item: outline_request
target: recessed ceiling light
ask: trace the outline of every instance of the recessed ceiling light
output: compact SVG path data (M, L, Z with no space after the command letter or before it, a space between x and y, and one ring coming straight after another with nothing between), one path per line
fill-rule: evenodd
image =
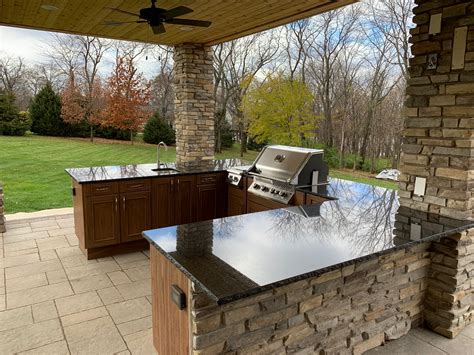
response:
M186 27L184 26L179 28L181 29L179 30L184 31L191 31L194 29L190 27Z
M44 4L39 7L42 9L48 11L56 11L60 9L56 6L51 4Z

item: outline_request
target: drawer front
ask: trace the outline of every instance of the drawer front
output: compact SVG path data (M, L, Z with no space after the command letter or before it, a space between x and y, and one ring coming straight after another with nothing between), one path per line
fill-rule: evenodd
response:
M97 196L114 194L118 192L118 187L116 182L106 182L102 183L96 183L85 185L87 186L86 193L88 195L93 196Z
M210 184L214 184L218 182L218 175L216 174L205 174L203 175L198 175L197 184L199 185Z
M149 179L136 179L134 180L124 181L120 183L120 192L122 193L127 192L148 191L151 189L151 180Z

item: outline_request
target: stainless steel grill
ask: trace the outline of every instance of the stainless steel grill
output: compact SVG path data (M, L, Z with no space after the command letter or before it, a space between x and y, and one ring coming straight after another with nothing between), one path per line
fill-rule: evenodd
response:
M264 148L250 168L245 167L245 172L253 177L253 181L248 190L249 193L255 194L281 203L288 204L295 193L296 187L323 186L327 185L328 168L323 159L324 150L292 147L277 145L272 145ZM241 177L244 171L233 170L235 171L229 171L229 182L236 185L240 182Z

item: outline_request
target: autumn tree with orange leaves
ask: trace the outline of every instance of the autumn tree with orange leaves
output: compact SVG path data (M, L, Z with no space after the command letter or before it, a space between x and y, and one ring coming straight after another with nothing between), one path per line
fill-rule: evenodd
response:
M85 122L88 124L90 131L90 140L93 141L94 131L94 127L100 124L103 120L103 111L105 107L105 102L104 95L100 80L96 78L92 88L85 93L84 91L75 79L75 75L72 70L62 94L61 99L61 114L64 121L66 122L75 124Z
M126 56L117 56L116 65L111 75L108 79L106 112L107 116L104 124L109 125L122 130L128 130L130 133L130 139L133 145L133 135L144 125L150 114L148 107L150 96L150 85L136 67L133 58Z

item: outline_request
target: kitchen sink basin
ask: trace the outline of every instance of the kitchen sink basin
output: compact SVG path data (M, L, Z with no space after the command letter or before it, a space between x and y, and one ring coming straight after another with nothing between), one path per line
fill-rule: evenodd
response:
M164 168L157 168L151 169L152 171L159 172L174 172L178 173L179 171L176 169L172 168L168 168L162 167Z

